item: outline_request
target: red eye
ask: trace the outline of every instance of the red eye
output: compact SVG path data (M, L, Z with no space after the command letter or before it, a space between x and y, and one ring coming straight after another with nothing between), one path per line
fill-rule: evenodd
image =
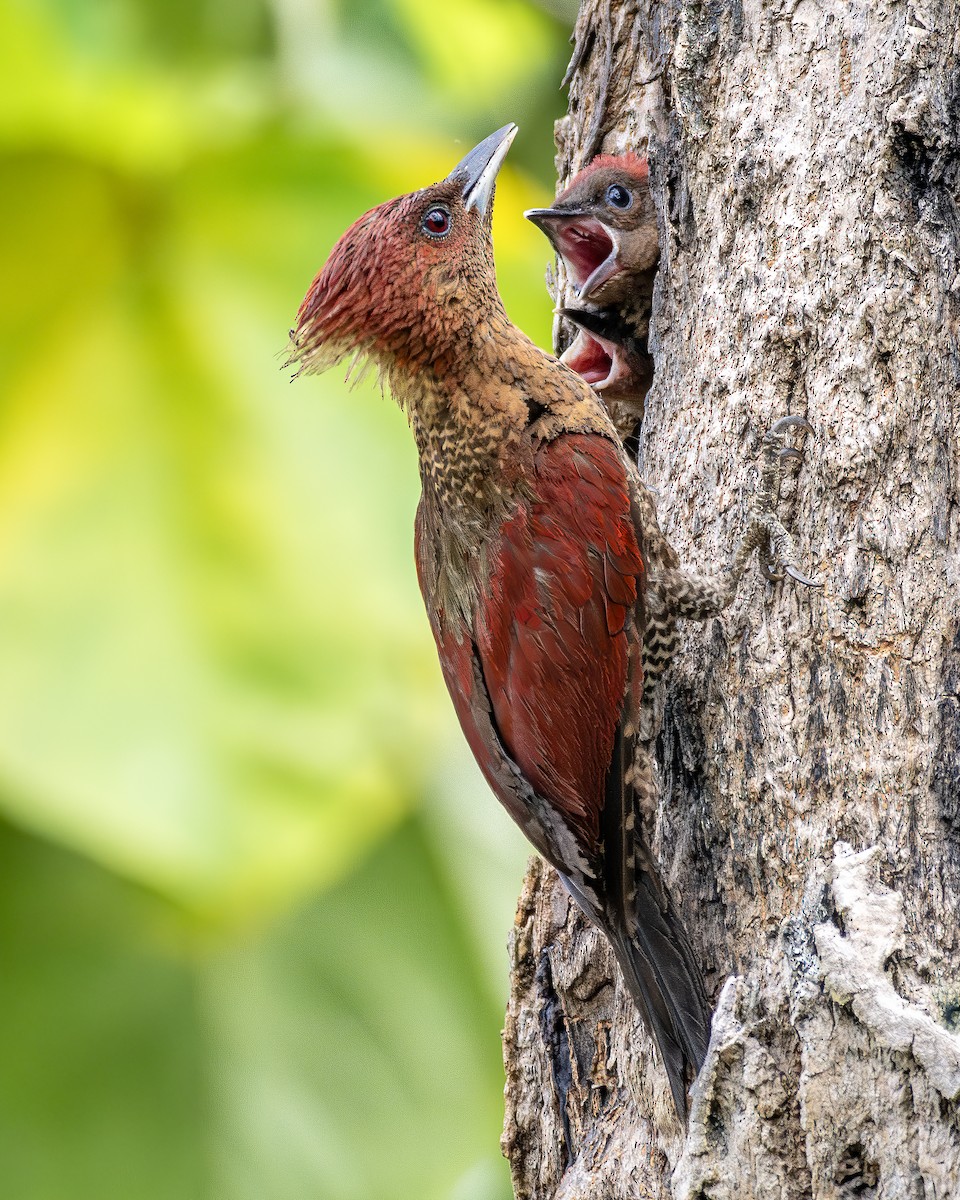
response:
M432 237L443 237L449 230L451 221L449 212L445 209L440 207L436 207L429 210L424 216L421 223L422 230Z

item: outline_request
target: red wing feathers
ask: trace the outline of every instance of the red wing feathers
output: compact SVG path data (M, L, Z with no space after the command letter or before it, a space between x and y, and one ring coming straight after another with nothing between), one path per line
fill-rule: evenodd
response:
M588 848L597 846L607 775L623 705L630 654L625 628L643 585L643 565L632 521L624 471L615 447L601 436L564 435L543 446L535 459L534 500L518 508L490 545L487 590L480 598L474 635L496 723L505 747L533 788L563 813Z

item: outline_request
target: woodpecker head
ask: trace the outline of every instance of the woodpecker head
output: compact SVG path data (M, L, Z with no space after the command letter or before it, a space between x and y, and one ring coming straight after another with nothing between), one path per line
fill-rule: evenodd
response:
M491 232L492 202L498 170L518 129L511 123L483 140L439 183L384 203L363 215L340 238L300 306L296 328L291 331L292 350L289 362L299 364L298 372L320 372L349 356L367 357L387 371L413 372L454 352L464 334L465 314L481 314L501 305L496 285Z
M630 294L636 275L654 270L659 257L656 214L650 193L647 160L631 153L620 156L600 156L576 176L550 208L529 210L524 214L547 235L561 259L579 300L605 306L622 302Z

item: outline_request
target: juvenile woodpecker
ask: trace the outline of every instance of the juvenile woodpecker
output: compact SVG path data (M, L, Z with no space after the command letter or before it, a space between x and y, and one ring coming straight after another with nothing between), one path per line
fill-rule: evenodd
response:
M576 335L560 359L583 376L602 397L624 441L633 436L642 417L644 401L652 382L653 364L647 347L654 280L660 255L656 212L650 192L647 159L629 152L619 156L601 155L579 172L550 208L528 210L525 215L545 233L562 261L575 299L558 312L577 327Z
M492 247L491 214L495 177L517 129L510 124L481 142L439 183L381 205L360 218L340 239L300 307L290 355L302 371L321 371L348 357L371 359L408 415L418 449L422 489L414 539L418 576L445 680L465 735L490 787L541 855L557 869L577 905L607 936L637 1008L660 1050L677 1113L686 1113L686 1087L704 1060L711 1020L699 963L641 830L631 766L642 689L645 565L633 474L615 431L593 391L578 375L538 348L510 323L497 291Z

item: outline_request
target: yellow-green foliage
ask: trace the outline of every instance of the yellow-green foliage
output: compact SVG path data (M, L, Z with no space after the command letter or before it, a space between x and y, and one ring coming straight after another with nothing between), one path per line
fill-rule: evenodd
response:
M550 159L568 25L523 0L0 0L0 1050L0 1193L14 1200L431 1200L493 1200L509 1193L496 1151L501 1085L497 1036L507 975L503 944L525 851L469 762L442 686L415 582L411 551L417 469L402 415L369 386L348 393L337 374L290 384L280 368L286 333L303 293L341 230L369 205L442 176L474 141L512 118L522 129L499 190L495 232L503 295L515 320L544 345L549 335L545 245L519 212L552 197Z

